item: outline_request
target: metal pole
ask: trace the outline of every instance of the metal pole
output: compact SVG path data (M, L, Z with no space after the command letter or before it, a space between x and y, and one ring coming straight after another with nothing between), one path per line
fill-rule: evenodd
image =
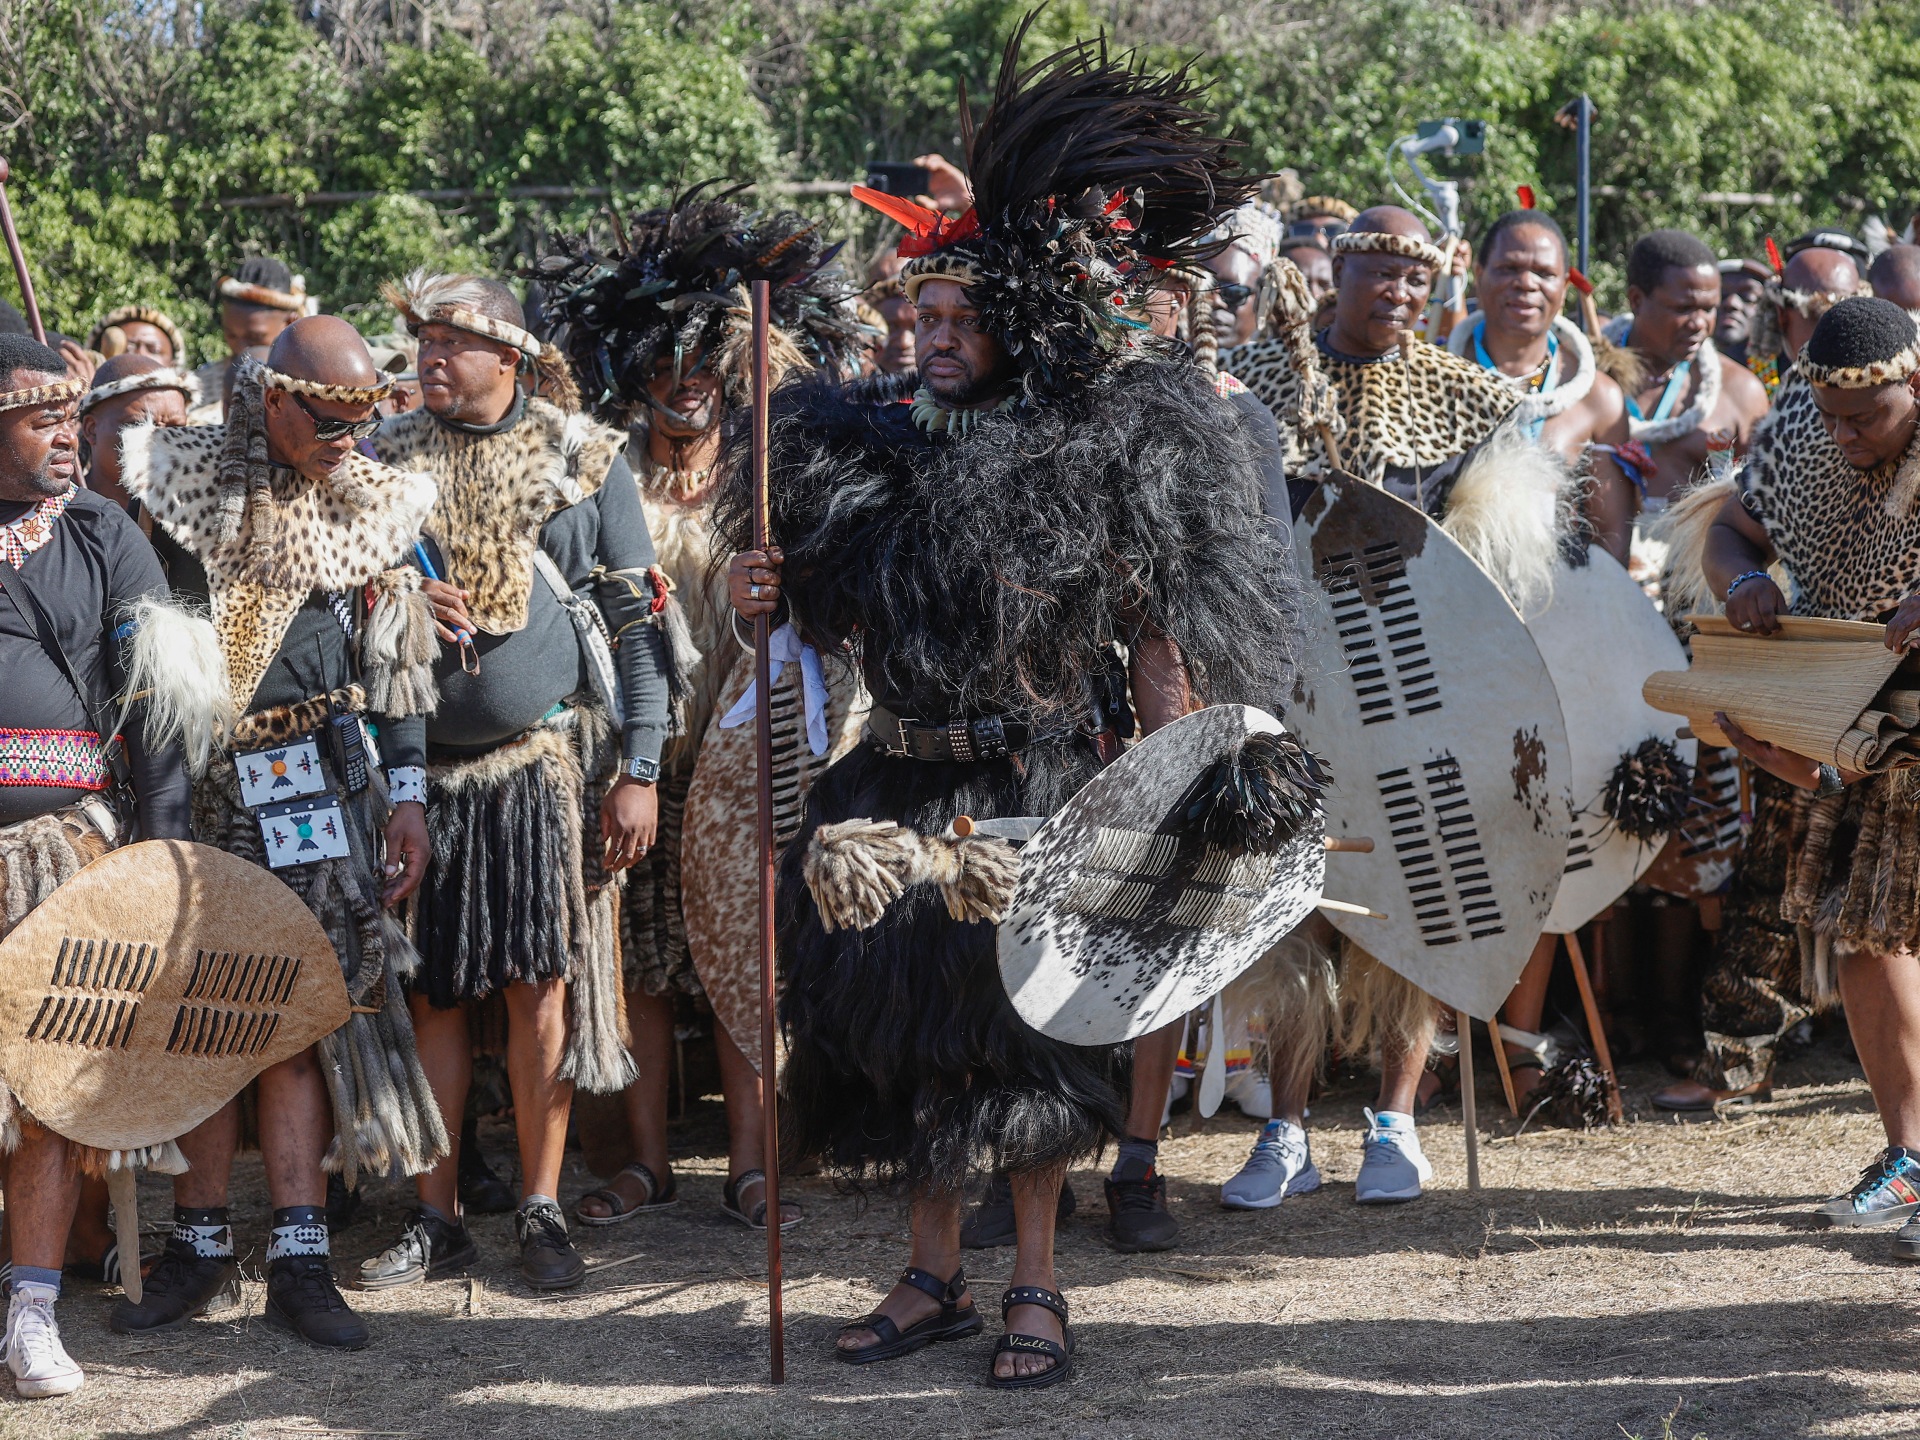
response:
M36 340L45 345L46 336L32 282L4 188L10 177L10 169L4 158L0 158L0 227L17 276L26 315Z
M1577 265L1583 274L1589 274L1590 201L1591 195L1591 124L1594 108L1589 97L1582 93L1577 102L1576 117L1577 188Z
M763 1091L765 1184L771 1380L776 1384L784 1383L784 1334L776 1068L775 1063L775 849L772 777L770 617L763 614L754 620L760 881L761 1082ZM751 285L753 388L752 445L753 512L752 521L754 547L763 550L769 545L768 437L770 284L758 279Z

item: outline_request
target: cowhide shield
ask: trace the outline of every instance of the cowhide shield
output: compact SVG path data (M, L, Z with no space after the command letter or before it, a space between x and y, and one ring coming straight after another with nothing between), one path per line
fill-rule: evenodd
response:
M1544 929L1557 935L1576 931L1626 892L1657 859L1663 842L1642 843L1616 830L1600 806L1602 791L1621 759L1650 737L1670 741L1690 766L1696 757L1696 741L1677 738L1685 720L1652 708L1641 696L1648 675L1685 667L1685 651L1646 593L1608 553L1592 545L1585 566L1556 568L1552 602L1526 621L1558 693L1571 759L1572 824L1566 867Z
M67 1139L102 1150L135 1150L177 1138L214 1113L265 1068L293 1056L348 1021L349 1001L335 954L319 922L293 892L265 869L207 846L179 841L146 841L110 853L83 869L26 917L0 944L0 1075L37 1120Z
M1110 1045L1146 1034L1212 997L1303 918L1319 899L1326 858L1322 826L1312 822L1276 855L1232 854L1198 837L1184 835L1183 801L1208 767L1250 733L1279 733L1284 727L1270 715L1244 706L1217 706L1195 712L1145 738L1083 789L1040 828L1023 850L1015 899L997 928L1000 975L1017 1012L1048 1037L1079 1045Z
M1484 1019L1500 1006L1524 966L1554 900L1567 855L1571 771L1565 726L1551 677L1527 628L1494 582L1422 512L1371 485L1336 477L1316 488L1293 530L1301 572L1317 582L1323 599L1288 724L1332 771L1327 807L1330 834L1374 841L1372 853L1335 853L1328 863L1328 894L1384 913L1385 920L1333 911L1327 917L1343 934L1440 1001Z

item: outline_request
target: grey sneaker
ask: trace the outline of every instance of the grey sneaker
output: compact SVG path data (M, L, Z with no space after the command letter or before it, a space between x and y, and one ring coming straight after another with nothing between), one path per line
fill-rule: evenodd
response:
M1365 1113L1369 1127L1364 1145L1363 1160L1356 1181L1356 1202L1363 1204L1396 1203L1420 1198L1424 1185L1433 1179L1433 1169L1421 1150L1416 1132L1411 1125L1389 1127L1369 1108Z
M1883 1151L1864 1171L1850 1191L1823 1203L1816 1212L1817 1219L1825 1225L1846 1228L1875 1228L1906 1222L1920 1210L1920 1156L1903 1147L1893 1146Z
M437 1216L418 1209L409 1212L401 1237L384 1251L360 1263L360 1287L369 1291L416 1284L468 1266L478 1257L477 1246L464 1224L451 1224Z
M1311 1161L1308 1137L1302 1128L1274 1120L1264 1128L1248 1160L1238 1173L1221 1187L1221 1204L1226 1208L1257 1210L1277 1207L1287 1195L1308 1193L1318 1189L1322 1183L1320 1173Z

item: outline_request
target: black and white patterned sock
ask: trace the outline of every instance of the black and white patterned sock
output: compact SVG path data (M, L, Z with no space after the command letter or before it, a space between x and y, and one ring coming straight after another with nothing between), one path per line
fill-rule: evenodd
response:
M191 1248L199 1258L222 1260L232 1259L234 1254L229 1208L224 1206L199 1208L176 1206L174 1217L174 1237Z
M330 1256L330 1244L325 1209L321 1206L292 1206L278 1208L274 1211L271 1238L266 1257L269 1263L279 1259L300 1256Z

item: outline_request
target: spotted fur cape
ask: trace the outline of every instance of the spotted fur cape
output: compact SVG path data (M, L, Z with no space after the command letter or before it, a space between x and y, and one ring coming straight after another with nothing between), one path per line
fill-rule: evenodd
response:
M388 420L372 440L373 448L385 464L432 474L439 490L426 526L445 559L447 579L469 591L468 612L480 631L497 636L516 632L526 627L539 532L550 516L595 494L626 443L623 435L582 415L568 415L545 399L531 398L519 423L494 433L475 433L448 426L422 407Z
M432 475L392 468L352 451L324 484L276 466L270 495L253 503L272 505L273 545L254 548L250 527L232 541L220 542L220 492L216 474L225 437L224 426L162 427L143 425L122 435L123 484L182 547L202 562L210 584L212 617L226 659L235 705L244 710L277 651L291 621L314 590L350 590L392 578L392 589L410 591L417 576L397 573L434 502L436 486ZM259 519L249 509L249 527Z

